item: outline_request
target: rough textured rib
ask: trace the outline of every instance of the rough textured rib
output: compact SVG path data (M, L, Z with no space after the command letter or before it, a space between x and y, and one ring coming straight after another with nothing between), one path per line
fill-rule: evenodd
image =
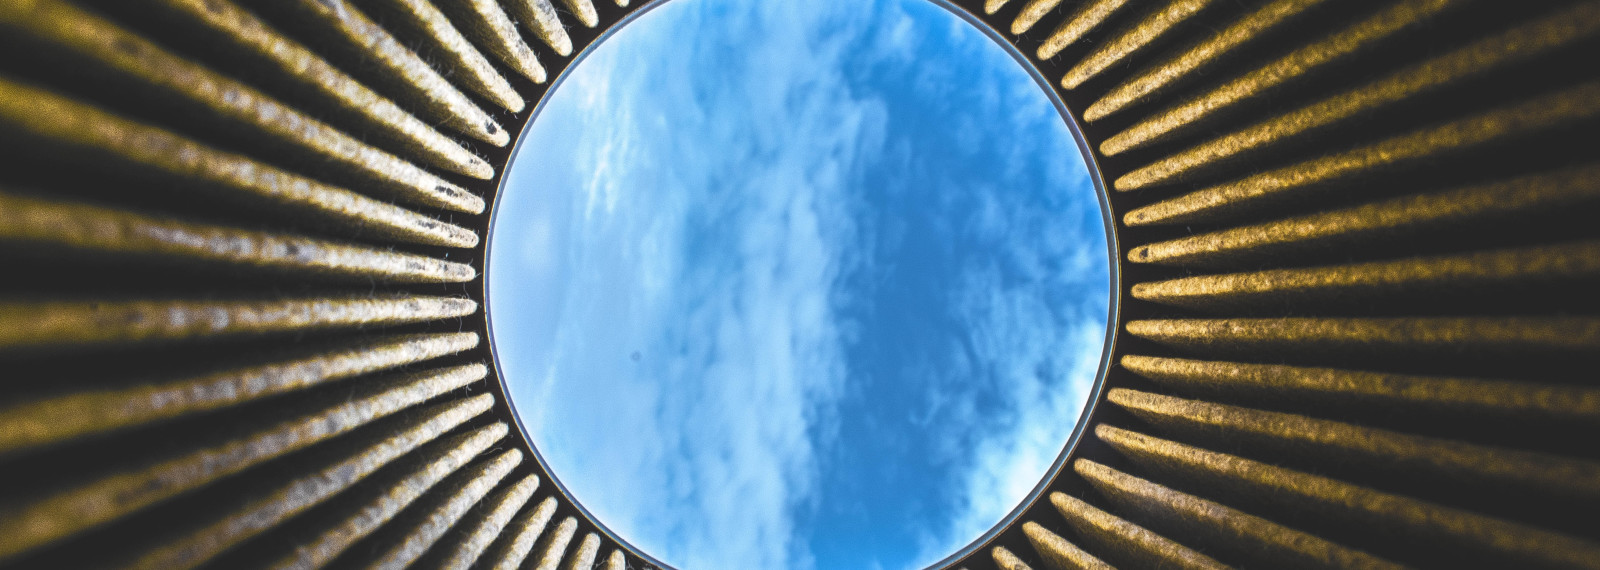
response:
M53 48L68 51L95 64L79 72L97 71L128 78L169 99L185 101L192 111L207 112L256 138L272 138L305 160L319 165L326 163L368 181L374 190L408 203L465 211L482 210L482 199L463 189L408 162L359 141L330 126L305 115L244 84L161 49L157 44L78 8L53 0L41 0L20 15L0 6L0 29L11 27L10 33L33 38ZM486 168L473 172L480 178L491 178L493 169Z
M562 0L565 5L577 16L579 20L585 27L594 28L599 22L598 15L596 10L590 0Z
M1191 179L1239 157L1296 139L1314 134L1368 112L1438 91L1460 82L1528 62L1534 58L1593 37L1600 29L1600 5L1580 4L1415 65L1404 68L1378 80L1279 115L1238 131L1206 141L1118 177L1117 189L1135 189Z
M1088 460L1075 463L1076 470L1101 493L1120 505L1163 520L1190 533L1249 552L1251 556L1275 566L1287 568L1377 568L1397 570L1403 566L1322 539L1225 506L1174 490L1121 472Z
M600 542L599 536L593 533L587 533L577 549L568 557L562 566L562 570L593 570L594 560L598 553Z
M476 520L470 527L463 530L461 539L444 557L437 566L451 570L466 570L474 565L480 556L502 532L515 515L524 507L540 484L539 475L528 475L521 480L486 500L485 504L489 506L489 512Z
M1164 385L1182 389L1215 393L1235 393L1298 399L1358 403L1376 408L1417 409L1452 412L1473 418L1484 415L1600 422L1600 388L1546 384L1522 380L1515 381L1411 375L1380 372L1197 360L1128 355L1120 360L1124 368Z
M1062 0L1030 0L1019 12L1018 16L1014 19L1010 27L1012 34L1020 35L1032 29L1041 19L1059 6ZM989 0L986 10L991 14L997 11L1010 0Z
M478 346L479 338L475 332L385 337L353 347L305 358L163 382L144 383L130 388L73 392L14 404L0 409L0 452L10 452L37 446L61 443L92 434L98 434L202 412L217 410L334 381L460 352Z
M331 562L358 540L365 537L389 521L402 510L505 436L508 430L506 424L498 422L420 451L422 463L402 473L394 473L382 480L373 481L366 490L378 494L372 500L325 527L315 538L299 543L292 553L269 565L275 569L321 567ZM484 394L477 397L492 396Z
M427 0L367 0L366 5L372 7L374 12L389 16L391 21L400 20L410 32L428 39L443 60L442 65L449 69L448 76L501 107L514 113L524 110L526 102L510 84L440 10Z
M1600 163L1438 193L1402 197L1344 209L1339 209L1133 247L1127 255L1130 262L1198 267L1234 263L1256 262L1287 257L1302 251L1393 240L1435 231L1471 229L1513 219L1553 214L1600 201Z
M562 56L572 55L572 43L555 10L548 0L506 0L512 12L525 26L529 26L541 40Z
M410 322L465 316L477 312L477 302L463 298L413 296L386 298L322 298L256 301L165 301L0 303L0 349L9 349L183 339L226 335L259 334Z
M198 267L215 265L262 268L285 274L385 282L467 282L478 276L473 266L424 256L308 238L290 234L276 234L129 214L122 210L71 203L39 200L0 192L0 240L29 246L102 255L153 256Z
M1522 489L1591 501L1600 498L1600 463L1535 452L1485 446L1353 425L1292 414L1266 411L1172 397L1116 387L1107 394L1108 400L1170 433L1192 436L1214 435L1237 443L1256 442L1280 452L1310 454L1346 465L1363 465L1479 485L1486 489Z
M1308 196L1354 177L1443 158L1448 154L1526 136L1600 116L1600 83L1589 83L1482 114L1418 130L1344 152L1329 155L1249 176L1240 180L1206 188L1133 210L1124 216L1124 222L1132 226L1220 221L1247 213L1265 205Z
M1114 13L1127 4L1127 0L1091 0L1081 5L1069 20L1065 22L1046 39L1036 52L1039 60L1047 60L1053 58L1068 46L1078 41L1088 32L1102 23ZM1017 33L1017 23L1013 23L1013 33ZM1052 2L1051 9L1057 0L1045 0ZM1019 15L1018 23L1023 21ZM1042 17L1044 11L1040 13L1038 17ZM1032 23L1027 24L1031 27Z
M1222 309L1292 303L1303 308L1321 301L1336 300L1347 303L1393 295L1415 295L1432 291L1446 292L1473 289L1493 292L1496 286L1522 285L1600 276L1600 240L1575 243L1440 256L1421 257L1368 263L1201 276L1134 284L1131 294L1139 300L1197 309Z
M547 527L559 504L554 497L547 497L534 508L526 509L502 534L499 544L486 558L486 562L492 562L492 570L514 570L521 567L523 562Z
M556 528L541 541L539 558L534 566L534 570L557 570L559 564L563 557L567 547L574 535L578 524L576 519L572 517L565 517Z
M1088 107L1083 113L1084 121L1093 122L1121 111L1143 101L1148 97L1183 79L1198 76L1213 65L1223 62L1238 49L1255 39L1328 0L1276 0L1245 16L1222 31L1210 36L1173 58L1161 61L1112 89Z
M8 515L0 518L0 535L9 538L0 544L0 557L5 557L117 519L212 482L283 455L332 438L386 416L482 378L487 370L480 363L441 371L412 374L374 384L370 390L324 410L244 433L224 443L165 458L152 460L148 465L113 471L101 477L8 509Z
M1177 130L1217 111L1265 95L1280 86L1313 73L1323 67L1366 49L1408 28L1419 24L1449 8L1464 3L1460 0L1407 0L1393 5L1368 18L1317 42L1305 46L1292 53L1210 91L1153 115L1110 137L1100 144L1099 149L1107 155L1115 155L1159 141L1174 134Z
M1101 424L1095 428L1096 436L1136 462L1165 472L1186 474L1195 482L1205 481L1296 508L1369 526L1375 531L1447 540L1477 551L1486 551L1553 566L1600 568L1600 546L1584 540L1410 498L1385 493L1341 481L1285 469Z
M430 548L476 504L522 461L523 455L519 449L511 449L477 466L465 469L455 477L463 478L454 485L433 492L436 501L417 506L428 510L420 522L407 530L403 538L396 542L375 561L367 566L371 568L398 569L406 568Z
M1068 89L1075 89L1104 70L1138 52L1179 24L1211 4L1212 0L1174 0L1166 6L1155 10L1133 27L1089 55L1069 70L1062 78L1061 85Z
M1040 525L1030 521L1022 526L1024 532L1033 548L1040 553L1051 567L1057 570L1115 570L1114 567L1102 561Z
M1409 351L1488 351L1504 353L1562 351L1579 353L1600 350L1600 319L1580 317L1434 317L1430 318L1288 318L1137 320L1126 324L1129 333L1158 342L1199 350L1220 348L1268 351L1290 349L1338 350L1357 349L1382 352Z
M74 154L106 157L97 167L120 163L153 170L206 187L206 192L258 202L289 211L312 215L329 225L336 224L348 229L365 229L382 236L417 243L455 247L473 247L479 240L473 231L276 168L239 155L219 151L159 128L131 121L56 94L0 79L0 125L13 137L71 149ZM469 194L479 210L483 208L482 200Z
M1007 549L1002 546L996 546L989 550L996 566L1002 570L1032 570L1032 568Z
M350 51L351 56L395 79L387 83L400 103L455 131L496 146L506 146L510 135L490 116L435 71L424 61L346 0L253 0L252 6L288 11L285 15L301 26L307 34L337 49Z
M1050 494L1050 502L1083 539L1093 542L1104 549L1114 551L1137 567L1150 567L1219 570L1228 568L1213 559L1137 525L1103 511L1079 499L1060 492L1054 492ZM1074 465L1085 462L1081 458Z
M277 70L282 83L299 87L307 101L331 106L347 116L357 118L364 127L362 133L435 166L477 178L492 177L494 173L489 164L454 141L331 65L319 55L287 38L229 0L151 0L154 4L194 25L207 28L223 39Z
M547 79L547 73L530 46L524 42L515 25L495 0L463 0L446 4L446 9L451 10L463 27L470 31L477 42L502 62L534 82L543 84Z
M435 405L421 410L389 437L343 455L341 460L324 466L315 466L311 471L289 480L242 507L171 542L157 547L129 564L129 568L156 570L188 568L204 563L230 548L279 525L364 480L367 476L474 417L489 411L495 401L490 394L480 395Z

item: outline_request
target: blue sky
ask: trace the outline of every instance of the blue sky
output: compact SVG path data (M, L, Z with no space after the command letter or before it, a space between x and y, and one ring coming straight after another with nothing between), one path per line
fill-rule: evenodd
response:
M627 26L589 55L554 92L519 148L497 211L487 277L496 348L513 400L536 445L570 492L611 529L652 555L681 568L921 568L964 546L1008 514L1046 472L1075 425L1103 354L1109 278L1102 214L1076 144L1042 90L1008 54L969 24L925 0L673 0Z

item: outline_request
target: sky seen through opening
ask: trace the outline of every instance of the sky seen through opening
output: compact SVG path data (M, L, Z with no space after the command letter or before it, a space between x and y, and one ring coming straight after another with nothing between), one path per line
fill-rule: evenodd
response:
M644 15L599 45L557 86L519 144L496 210L486 277L495 350L511 399L542 456L574 497L611 530L656 558L680 568L920 568L960 549L999 522L1037 485L1067 442L1092 389L1106 338L1110 277L1103 213L1077 143L1048 96L1013 56L972 25L926 0L672 0Z

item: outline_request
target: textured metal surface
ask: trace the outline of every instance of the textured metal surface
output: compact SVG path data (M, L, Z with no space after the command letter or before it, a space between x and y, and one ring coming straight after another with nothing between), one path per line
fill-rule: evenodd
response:
M562 496L514 425L483 339L482 238L511 139L572 57L645 3L557 0L0 0L0 480L0 568L346 566L621 570L656 565ZM958 0L954 3L1026 53L1074 113L1110 191L1123 290L1111 367L1084 436L1034 502L941 565L951 568L1272 567L1600 567L1600 452L1592 443L1600 422L1600 305L1593 293L1600 284L1600 75L1600 4L1592 1L1328 0Z

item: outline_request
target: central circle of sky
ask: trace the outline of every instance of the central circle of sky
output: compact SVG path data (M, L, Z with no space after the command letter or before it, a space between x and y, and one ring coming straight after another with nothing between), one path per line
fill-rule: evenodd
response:
M520 142L495 214L487 276L495 349L511 398L535 446L572 496L609 528L647 553L679 568L910 568L928 565L960 549L1002 520L1044 477L1072 433L1095 381L1106 338L1110 276L1102 209L1076 140L1046 93L1010 54L970 23L925 0L674 0L640 17L597 46L556 89Z

